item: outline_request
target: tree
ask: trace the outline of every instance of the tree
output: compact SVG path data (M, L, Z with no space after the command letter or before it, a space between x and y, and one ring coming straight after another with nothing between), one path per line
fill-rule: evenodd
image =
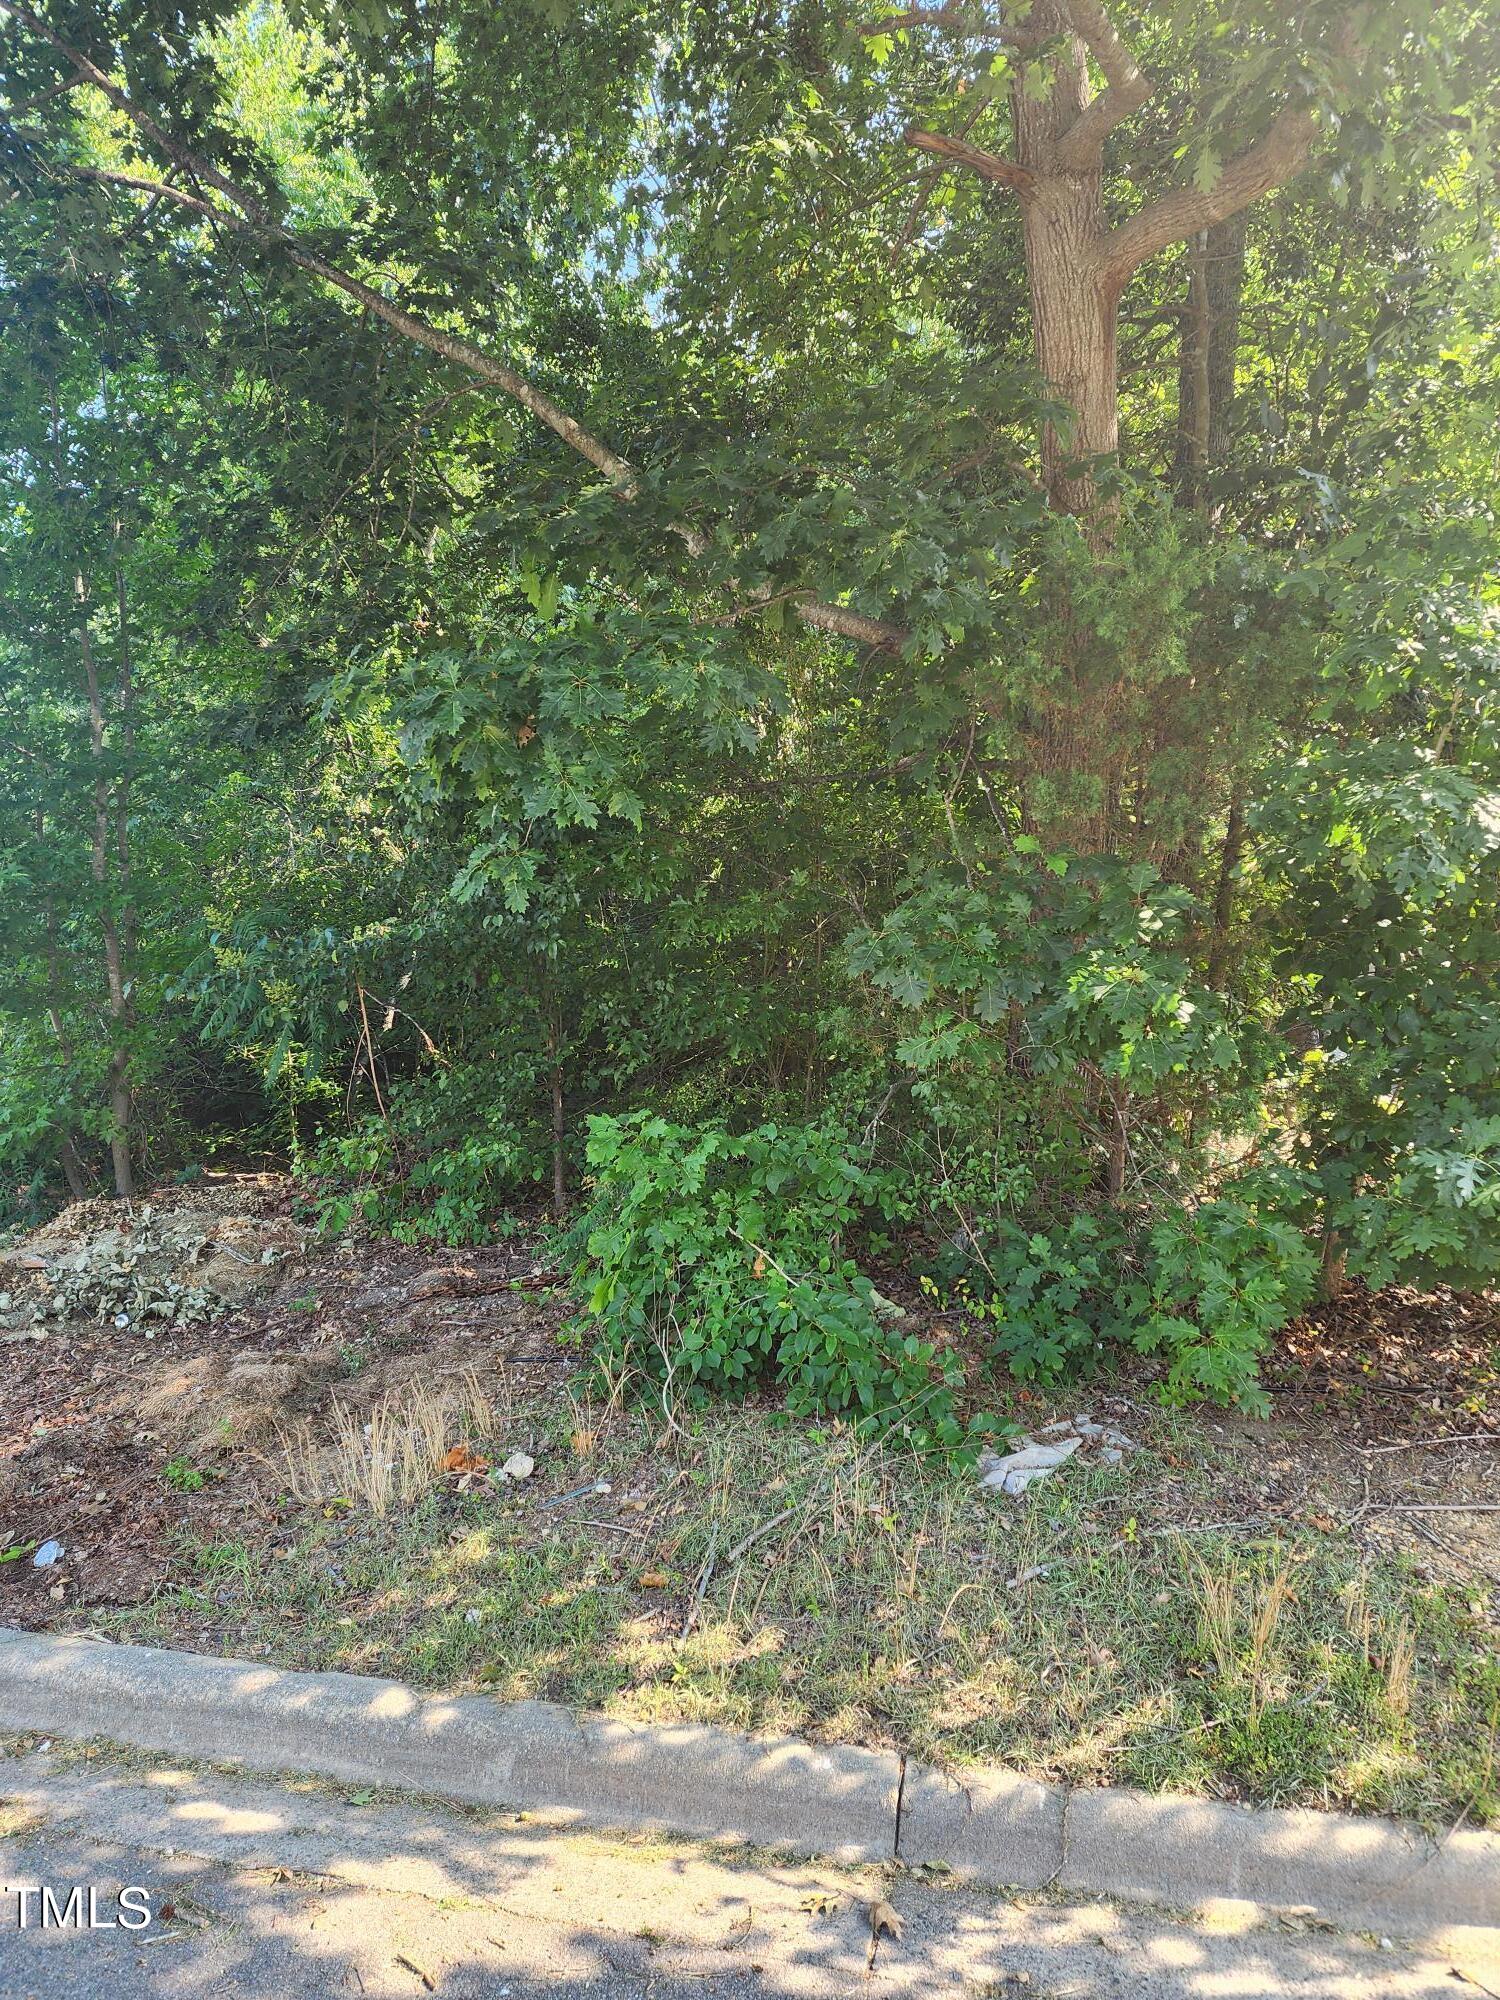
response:
M1170 1354L1177 1384L1229 1394L1308 1273L1302 1235L1347 1247L1350 1270L1473 1270L1492 1161L1480 1056L1495 704L1492 5L1206 7L932 6L878 19L818 0L531 0L229 10L1 3L13 97L0 225L7 295L57 269L71 334L67 420L82 432L99 364L158 451L135 483L115 464L139 732L129 785L131 902L141 913L131 1061L138 1114L206 1062L269 1091L279 1134L336 1205L357 1199L406 1232L477 1231L508 1189L579 1190L589 1116L662 1115L696 1159L696 1133L815 1124L786 1157L835 1176L836 1131L886 1160L924 1229L971 1251L1007 1300L1015 1364L1055 1369L1120 1328ZM28 953L3 1028L70 1078L47 1161L107 1110L108 1022L62 1011L71 1058L47 1024L48 954ZM51 876L62 997L105 957L88 858L92 772L79 679L80 845ZM110 535L89 530L72 569L93 579L97 657L116 659ZM18 730L23 765L52 755L47 702ZM12 776L14 852L32 853L35 799ZM209 830L212 870L183 865L174 827Z

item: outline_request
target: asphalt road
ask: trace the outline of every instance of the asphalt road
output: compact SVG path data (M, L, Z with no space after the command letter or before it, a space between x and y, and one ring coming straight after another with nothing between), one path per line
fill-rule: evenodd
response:
M1275 2000L1286 1994L1326 2000L1460 2000L1464 1992L1500 1994L1500 1934L1470 1935L1423 1947L1256 1920L1246 1906L1222 1906L1199 1916L972 1891L918 1872L838 1868L663 1839L608 1837L527 1816L470 1812L321 1785L272 1784L140 1758L124 1764L11 1745L0 1776L0 2000L320 2000L348 1994L379 2000L554 2000L573 1995L626 2000L811 2000L948 1995L974 2000ZM95 1888L95 1928L40 1926L42 1884L62 1908L73 1885ZM871 1908L885 1898L903 1934L872 1937ZM112 1927L122 1886L145 1891L123 1907L140 1928ZM24 1929L15 1889L29 1886Z

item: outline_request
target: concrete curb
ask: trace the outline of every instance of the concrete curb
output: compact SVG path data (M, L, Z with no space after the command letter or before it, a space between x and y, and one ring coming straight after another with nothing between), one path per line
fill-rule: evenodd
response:
M393 1681L334 1673L293 1673L253 1663L0 1629L0 1729L100 1738L169 1754L411 1789L473 1804L563 1812L595 1825L662 1829L755 1842L848 1861L940 1862L969 1878L1033 1889L1046 1886L1180 1907L1229 1898L1276 1910L1309 1911L1341 1927L1423 1936L1455 1926L1500 1927L1500 1836L1458 1831L1439 1844L1397 1823L1301 1811L1248 1811L1193 1799L1059 1788L995 1769L954 1778L887 1753L743 1736L707 1726L650 1726L586 1717L547 1704L426 1695Z

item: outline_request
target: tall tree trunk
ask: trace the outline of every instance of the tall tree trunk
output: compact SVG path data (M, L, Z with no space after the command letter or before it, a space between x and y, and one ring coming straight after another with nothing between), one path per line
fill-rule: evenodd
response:
M1047 387L1074 412L1067 428L1048 423L1041 442L1043 482L1053 505L1080 518L1087 542L1103 554L1112 542L1112 512L1100 490L1094 461L1118 452L1118 304L1130 276L1146 259L1179 242L1196 242L1184 357L1182 476L1196 503L1208 462L1227 434L1244 257L1244 212L1305 167L1319 134L1313 94L1305 90L1288 97L1259 138L1221 163L1210 187L1174 185L1107 225L1102 196L1104 149L1111 134L1149 100L1153 88L1116 27L1105 0L1033 0L1010 25L1010 39L1021 48L1012 96L1014 159L990 152L963 136L907 127L906 143L1013 190L1019 199L1037 360ZM1091 636L1054 593L1051 669L1033 690L1034 715L1020 718L1034 770L1021 774L1036 830L1061 845L1116 850L1131 831L1119 808L1131 752L1123 707L1129 693L1107 660L1091 661ZM1340 22L1329 46L1344 60L1360 53L1358 14ZM1097 96L1091 90L1091 61L1106 80Z
M88 621L88 592L81 573L76 588L80 606L80 650L88 701L91 751L95 766L91 870L99 897L99 917L104 940L107 995L113 1035L108 1063L107 1084L111 1121L110 1144L116 1194L119 1199L131 1199L135 1191L131 1152L132 1106L128 1069L129 992L120 932L112 902L109 876L110 786L105 764L105 719L99 679Z
M127 1020L133 1016L132 992L137 952L137 914L132 891L129 827L129 804L135 773L135 694L126 584L123 570L116 566L115 576L118 622L119 674L119 709L121 732L121 764L114 795L117 869L119 888L121 934L127 978Z
M1038 38L1061 36L1060 51L1052 65L1050 86L1044 94L1032 94L1023 65L1013 92L1012 103L1017 159L1027 178L1020 190L1023 238L1037 362L1047 387L1069 406L1075 419L1065 434L1049 422L1042 437L1042 479L1055 505L1084 519L1093 538L1106 539L1091 462L1118 449L1117 340L1118 285L1104 281L1097 248L1104 227L1102 155L1098 152L1067 172L1050 171L1058 143L1077 123L1089 102L1087 52L1060 0L1037 0L1027 20Z
M1209 478L1224 462L1230 437L1249 216L1242 212L1195 234L1189 244L1189 285L1179 363L1179 424L1175 465L1178 493L1185 506L1205 507Z
M1245 841L1245 809L1243 793L1237 790L1230 803L1220 858L1213 913L1213 927L1207 967L1207 985L1215 991L1222 988L1227 965L1230 933L1234 908L1234 890Z
M566 1217L568 1204L565 1145L566 1131L565 1108L565 1075L561 1060L562 1028L560 1004L554 999L547 1032L547 1047L550 1060L552 1199L553 1218L561 1223Z
M1099 463L1118 452L1118 286L1104 281L1097 249L1104 229L1102 157L1098 151L1069 171L1055 172L1055 150L1089 105L1087 52L1061 0L1037 0L1027 23L1039 37L1060 37L1047 92L1034 95L1021 71L1012 95L1016 156L1027 177L1019 192L1035 355L1047 388L1071 410L1071 422L1045 424L1041 440L1041 478L1053 507L1079 518L1088 542L1102 554L1110 544L1113 522L1096 486ZM1090 686L1088 637L1060 580L1053 581L1048 608L1056 670L1033 695L1023 727L1026 740L1025 794L1028 823L1051 845L1098 851L1111 846L1122 774L1121 745L1111 728L1106 701Z

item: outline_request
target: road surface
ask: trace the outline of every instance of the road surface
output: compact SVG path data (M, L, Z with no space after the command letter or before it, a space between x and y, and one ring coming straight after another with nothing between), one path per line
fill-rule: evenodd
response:
M1195 1915L966 1889L941 1876L879 1867L843 1868L656 1837L609 1837L527 1815L481 1813L321 1784L276 1784L150 1759L10 1743L0 1769L0 2000L321 2000L350 1994L383 2000L563 2000L846 2000L846 1996L1019 2000L1445 2000L1500 1991L1500 1934L1453 1936L1436 1945L1344 1936L1294 1921L1260 1923L1248 1907L1227 1905ZM68 1926L41 1925L43 1884L64 1915L71 1888L94 1889L93 1929L82 1897ZM874 1939L871 1912L884 1901L897 1922Z

